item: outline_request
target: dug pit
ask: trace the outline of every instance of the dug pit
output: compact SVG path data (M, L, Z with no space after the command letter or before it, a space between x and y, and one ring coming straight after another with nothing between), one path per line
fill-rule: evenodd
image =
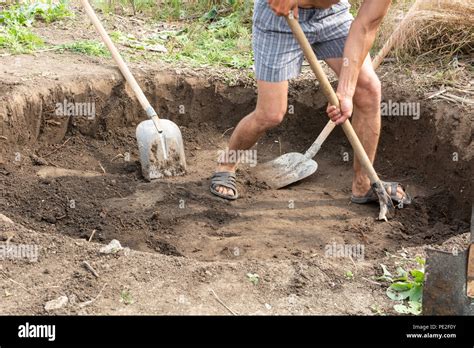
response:
M339 129L334 132L316 158L320 168L312 177L285 189L273 191L253 176L252 167L244 165L237 174L241 199L231 203L212 196L208 189L210 177L215 167L219 149L223 149L236 123L254 107L256 96L253 86L237 85L231 87L222 82L203 76L167 71L149 71L138 73L140 82L159 114L180 125L184 139L188 168L186 176L146 182L141 174L134 128L146 117L116 70L91 66L89 70L72 78L63 72L57 79L44 79L34 84L22 83L18 85L5 82L1 86L2 146L0 176L1 191L0 210L13 220L33 230L85 239L93 238L104 243L114 239L133 249L206 261L225 260L274 260L297 259L304 255L324 255L326 246L333 243L365 246L365 258L369 260L404 247L441 243L451 237L468 231L472 192L472 153L468 153L470 134L463 130L470 120L457 117L459 110L421 100L421 116L416 120L405 117L385 117L376 168L383 179L401 181L415 198L415 203L403 209L388 223L376 222L378 207L349 204L352 154L348 143ZM255 147L260 163L287 152L305 151L326 124L324 97L311 80L301 79L291 86L289 103L292 111L281 126L267 134ZM95 117L66 117L57 115L55 106L64 102L94 102ZM406 92L398 91L395 82L384 81L384 98L393 102L419 100Z

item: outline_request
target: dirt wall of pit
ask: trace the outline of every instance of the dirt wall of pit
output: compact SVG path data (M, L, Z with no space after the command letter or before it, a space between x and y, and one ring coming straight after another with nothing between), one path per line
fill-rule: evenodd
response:
M77 132L98 139L120 127L134 127L145 118L145 114L115 68L79 63L65 71L58 71L54 77L40 76L26 82L19 82L9 75L0 82L1 161L4 161L16 151L43 143L61 143L69 133ZM376 167L382 174L388 168L401 176L418 175L428 185L439 191L431 204L449 207L449 219L469 220L472 201L472 181L474 148L472 141L472 114L459 107L441 103L436 104L411 91L400 90L397 82L386 78L384 85L384 99L400 102L421 102L421 117L416 121L406 117L384 117L382 135ZM207 124L216 125L222 132L229 131L238 121L252 110L256 101L255 87L242 81L230 86L215 76L155 69L134 70L145 93L159 114L165 116L184 128L192 129ZM294 113L289 113L283 124L271 133L295 143L295 150L302 151L311 144L327 122L324 112L325 100L312 79L303 78L291 84L289 102ZM56 116L56 104L65 101L72 102L95 101L96 116L93 120L82 118ZM337 128L322 151L341 151L350 147L341 130ZM49 64L46 60L38 69L46 69Z

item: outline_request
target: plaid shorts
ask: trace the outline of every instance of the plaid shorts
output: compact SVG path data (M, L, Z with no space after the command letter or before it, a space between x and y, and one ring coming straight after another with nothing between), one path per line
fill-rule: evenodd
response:
M277 17L270 8L266 0L255 0L253 20L253 44L256 79L271 82L281 82L297 77L301 71L303 59L303 53L298 43L294 37L284 17ZM342 58L345 44L353 18L349 10L350 6L347 0L342 1L328 9L299 9L299 22L318 58L322 60L330 58Z

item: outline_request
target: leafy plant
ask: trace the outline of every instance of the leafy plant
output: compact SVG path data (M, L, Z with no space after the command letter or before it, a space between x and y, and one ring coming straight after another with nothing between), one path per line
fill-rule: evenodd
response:
M69 9L66 1L62 0L58 3L53 3L52 0L45 1L36 1L30 4L25 3L25 4L11 6L1 11L0 12L0 24L9 25L15 24L28 27L32 25L35 19L43 20L48 23L63 19L64 18L73 16L73 13Z
M69 9L66 1L62 0L58 3L54 4L51 0L44 2L35 2L28 7L27 11L31 13L35 18L44 20L47 23L49 23L73 16L73 13Z
M377 315L385 315L384 309L379 306L375 304L373 304L370 308L373 313Z
M29 4L14 5L0 11L0 48L6 48L15 53L23 53L32 51L43 46L44 44L43 40L31 31L31 27L36 19L43 20L48 23L67 17L72 16L72 12L68 9L67 3L63 0L58 3L54 3L50 0L43 2L36 2Z
M135 303L134 302L133 298L131 294L128 290L123 290L122 289L120 297L121 296L120 302L121 302L127 305Z
M147 10L157 6L156 1L152 0L97 0L93 1L96 6L100 8L104 12L113 13L116 9L120 8L122 10L127 8L131 8L133 14Z
M60 49L87 55L94 56L109 57L110 55L109 51L106 48L103 43L93 40L83 40L81 41L77 41L70 43L59 45Z
M412 269L408 271L401 267L398 267L396 276L392 275L385 265L381 264L383 275L377 278L379 280L386 281L391 283L386 292L387 296L394 301L407 301L407 304L398 304L393 307L398 313L420 315L422 310L422 297L425 274L424 270L425 260L421 258L417 257L415 261L418 265L420 269Z
M257 285L259 281L259 275L257 274L247 273L247 278L248 276L249 281L255 285Z
M175 29L161 31L148 36L137 37L117 32L111 34L113 40L136 51L141 51L143 57L147 51L160 53L160 59L169 62L185 62L192 66L225 66L237 69L250 69L253 65L253 57L251 39L251 22L253 6L253 0L213 0L199 1L165 0L160 3L160 8L156 11L156 2L148 7L143 5L143 11L150 10L154 20L163 21L184 21L185 25L177 25ZM111 11L110 6L116 7L120 6L122 10L130 8L130 0L116 0L112 1L96 0L96 4L107 12ZM144 3L152 0L134 0L137 10L139 3Z
M0 48L5 48L9 49L12 53L23 53L32 51L43 46L44 44L43 40L32 32L28 28L17 25L5 27L0 26Z
M408 306L401 304L394 305L394 309L399 313L403 314L407 314L420 315L422 312L422 305L420 302L408 301Z
M182 30L174 34L167 43L167 47L170 53L165 59L171 61L183 60L198 65L217 65L240 69L250 68L253 64L251 42L251 31L249 19L246 13L247 10L242 9L220 17L215 14L207 14L198 21L188 26L187 30Z

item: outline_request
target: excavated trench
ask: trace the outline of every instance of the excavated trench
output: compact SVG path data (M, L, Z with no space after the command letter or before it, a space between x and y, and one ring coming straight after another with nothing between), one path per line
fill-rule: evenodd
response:
M275 258L279 259L296 258L303 252L324 253L324 246L333 242L366 245L366 258L377 257L385 251L407 246L435 244L468 231L472 192L472 154L468 153L470 123L469 116L457 117L459 110L421 100L421 116L417 120L407 117L385 117L376 168L384 179L402 181L415 197L415 203L398 212L394 220L384 224L376 221L378 206L349 205L352 151L342 132L337 129L317 156L319 171L310 178L281 191L272 191L254 177L250 166L243 166L239 173L240 200L230 203L212 196L208 191L209 178L214 168L218 150L223 148L235 124L255 106L255 88L243 86L230 87L204 78L184 76L171 72L149 73L139 81L157 112L178 124L183 134L188 165L187 176L146 183L141 174L134 129L146 116L122 81L114 74L71 80L50 81L36 88L2 87L3 96L0 111L3 121L1 131L0 183L2 190L0 211L15 221L35 230L63 234L76 238L89 239L94 230L94 239L105 243L115 238L131 248L205 260L250 258L257 259ZM282 125L265 136L256 146L259 163L286 152L306 150L326 123L324 98L311 81L298 81L291 86L289 103L292 110ZM59 104L93 102L95 117L56 115ZM398 91L396 85L386 82L384 99L394 102L413 101L408 92ZM93 172L93 176L55 176L62 168Z

